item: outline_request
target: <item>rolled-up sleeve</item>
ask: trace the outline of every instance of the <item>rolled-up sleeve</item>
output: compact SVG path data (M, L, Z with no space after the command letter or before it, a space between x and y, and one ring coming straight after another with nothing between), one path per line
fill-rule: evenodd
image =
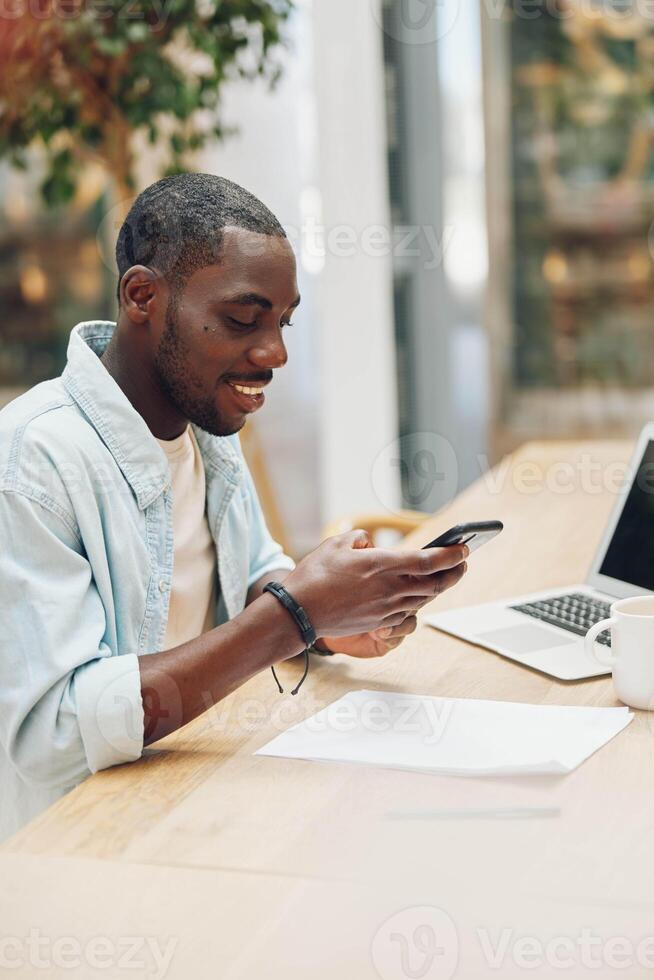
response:
M256 489L246 462L242 457L242 464L244 471L243 491L245 495L245 503L248 517L250 550L249 556L248 589L267 573L284 569L291 571L295 568L295 563L292 558L285 554L281 545L273 539L267 527Z
M26 782L51 787L69 787L92 772L139 758L143 749L143 713L138 656L111 650L105 641L106 617L90 566L74 526L66 515L20 491L0 490L0 739L11 763Z

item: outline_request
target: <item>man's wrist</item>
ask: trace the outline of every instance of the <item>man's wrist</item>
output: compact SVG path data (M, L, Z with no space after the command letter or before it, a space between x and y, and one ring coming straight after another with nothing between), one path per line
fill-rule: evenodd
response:
M326 639L318 637L312 645L311 650L317 654L323 656L333 656L335 651L327 644Z
M267 619L273 631L277 629L283 630L284 638L275 651L274 656L265 666L272 666L285 660L289 660L302 654L306 648L296 624L293 619L275 597L268 592L264 592L257 600L257 605L265 609L268 602ZM280 655L280 650L288 651L284 654Z

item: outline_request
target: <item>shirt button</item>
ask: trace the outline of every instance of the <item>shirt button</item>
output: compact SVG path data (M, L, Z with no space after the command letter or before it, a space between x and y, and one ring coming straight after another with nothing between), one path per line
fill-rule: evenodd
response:
M167 590L167 585L166 581L162 579L162 580L159 581L159 590L162 594L163 593Z

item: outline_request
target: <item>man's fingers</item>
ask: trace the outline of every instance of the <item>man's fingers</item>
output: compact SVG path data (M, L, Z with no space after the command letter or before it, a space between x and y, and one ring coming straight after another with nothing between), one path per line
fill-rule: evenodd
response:
M394 612L383 619L380 626L374 632L378 634L382 639L386 639L396 632L395 631L401 627L407 619L415 618L414 610L405 610ZM388 634L388 637L380 635L387 629L391 628L393 632Z
M393 603L388 615L404 610L407 614L411 611L416 612L431 601L434 597L433 591L426 595L414 595L398 596Z
M434 594L438 595L457 584L461 579L467 570L467 562L463 563L441 574L434 577L436 581L436 590Z
M446 591L456 585L467 571L467 562L463 563L447 571L433 577L435 591L433 595L435 597Z
M400 574L426 576L452 568L462 563L469 556L469 548L465 545L454 545L444 548L425 549L418 551L397 551L388 553L396 556L395 570Z
M397 591L398 600L407 601L407 607L411 607L407 597L419 598L428 601L458 582L467 570L467 562L463 562L448 570L428 576L406 576L402 585Z
M392 650L401 644L406 637L410 635L416 630L418 622L416 616L410 611L405 611L394 617L389 617L386 623L396 620L394 619L402 620L391 626L387 625L384 627L373 631L373 635L382 640L388 651Z
M459 582L467 570L467 563L465 562L449 570L429 577L407 577L406 592L401 590L393 597L391 605L391 612L402 609L419 609L436 597Z
M389 628L379 632L384 632L387 634L382 638L388 641L403 638L413 633L417 627L417 619L415 615L407 615L403 622L394 627Z
M416 630L418 623L417 619L415 615L407 615L403 622L394 627L389 627L374 631L374 634L377 638L382 640L386 648L389 652L397 647L410 635Z

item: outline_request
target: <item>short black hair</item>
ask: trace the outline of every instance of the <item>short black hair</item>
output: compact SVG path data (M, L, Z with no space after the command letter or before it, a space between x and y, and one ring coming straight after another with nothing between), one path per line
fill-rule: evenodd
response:
M166 177L149 186L136 198L119 232L115 253L119 279L117 293L120 301L120 283L125 272L133 265L154 266L167 280L174 292L179 290L196 270L219 262L222 249L224 228L237 227L268 236L287 238L283 227L271 211L256 197L241 186L220 176L203 173L183 173Z

